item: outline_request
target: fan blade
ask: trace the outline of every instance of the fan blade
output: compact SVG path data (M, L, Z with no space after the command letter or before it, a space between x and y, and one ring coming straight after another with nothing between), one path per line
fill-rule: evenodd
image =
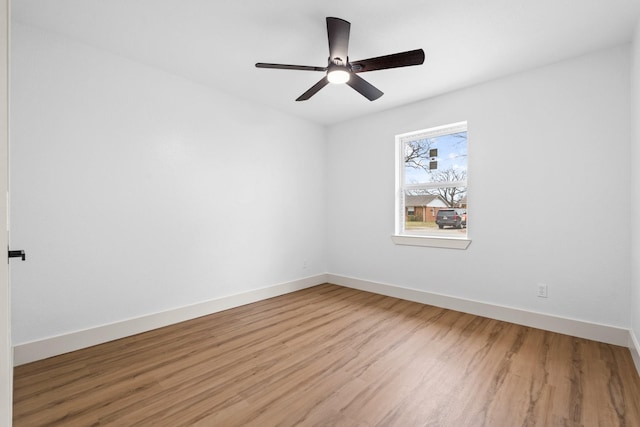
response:
M399 53L373 58L351 62L352 70L354 73L358 73L376 70L386 69L409 66L424 64L425 56L423 49L415 50Z
M298 101L303 101L307 100L317 93L319 90L326 86L329 82L327 77L326 76L299 97L295 100Z
M343 63L338 65L346 65L348 61L348 49L350 30L350 22L338 18L326 17L330 57L331 60L340 59Z
M364 96L371 101L373 101L377 99L384 94L378 89L359 76L352 73L349 80L347 84Z
M258 68L281 69L293 70L314 71L325 71L328 69L325 67L306 66L300 65L279 64L265 63L257 63L254 65Z

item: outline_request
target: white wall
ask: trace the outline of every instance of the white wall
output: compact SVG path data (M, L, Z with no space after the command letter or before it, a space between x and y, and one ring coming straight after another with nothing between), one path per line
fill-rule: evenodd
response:
M27 262L12 264L14 345L285 282L325 272L326 197L325 184L325 130L320 126L244 101L160 71L17 23L12 29L11 146L11 245L27 251Z
M328 271L333 274L597 323L629 328L630 262L628 254L630 243L630 175L629 48L625 46L595 53L331 127L328 134ZM467 119L469 125L469 235L473 242L466 251L393 245L390 237L394 229L394 135ZM536 283L549 284L549 299L536 298Z
M633 50L632 55L633 62L632 67L632 85L633 91L632 126L633 130L632 153L630 157L632 176L632 194L631 199L632 205L631 218L633 218L632 225L633 232L632 236L631 259L632 272L631 289L631 313L632 319L631 326L632 334L635 338L636 351L640 351L640 310L640 225L637 220L640 216L640 171L637 166L640 165L640 20L636 27L635 36L632 46ZM636 363L640 372L640 359Z

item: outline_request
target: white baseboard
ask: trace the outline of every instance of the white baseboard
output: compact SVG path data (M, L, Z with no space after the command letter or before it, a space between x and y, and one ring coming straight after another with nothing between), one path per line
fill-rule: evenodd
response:
M629 333L628 346L632 356L636 369L640 376L640 343L635 335L632 329Z
M556 316L509 307L490 304L472 300L380 283L363 280L344 276L329 274L327 280L330 283L361 290L421 303L454 310L489 318L564 334L611 344L628 347L630 330L622 328Z
M14 345L14 365L16 366L122 338L206 315L281 295L325 283L328 277L325 273L305 278L254 290L247 292L215 299L166 311L143 316L114 323L91 328L31 342Z
M162 312L47 338L14 346L14 366L20 365L118 339L188 320L325 283L329 283L379 294L436 306L499 320L621 346L629 347L638 372L640 373L640 345L633 332L626 329L486 303L455 297L343 276L330 274L318 275L207 301Z

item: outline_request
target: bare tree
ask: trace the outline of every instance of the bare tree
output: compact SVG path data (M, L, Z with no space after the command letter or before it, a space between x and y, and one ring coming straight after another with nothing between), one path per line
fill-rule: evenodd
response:
M457 206L466 194L466 187L441 187L435 190L451 207ZM465 182L467 175L466 170L449 168L451 169L439 171L433 174L433 180L436 182L446 183L457 182Z
M415 169L422 169L429 171L428 163L430 158L429 156L429 152L431 148L431 141L427 139L408 141L405 145L405 165Z
M406 166L416 169L422 169L428 172L432 172L429 164L433 157L431 154L431 150L435 141L431 138L426 138L424 139L409 141L405 143L405 166ZM466 131L449 135L457 140L452 144L466 143ZM466 153L464 154L458 154L457 157L466 157Z

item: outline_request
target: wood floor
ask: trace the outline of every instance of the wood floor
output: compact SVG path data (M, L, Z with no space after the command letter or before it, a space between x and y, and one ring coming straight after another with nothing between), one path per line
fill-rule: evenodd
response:
M323 285L20 367L15 369L14 426L26 426L262 426L640 426L640 381L628 349L336 286Z

